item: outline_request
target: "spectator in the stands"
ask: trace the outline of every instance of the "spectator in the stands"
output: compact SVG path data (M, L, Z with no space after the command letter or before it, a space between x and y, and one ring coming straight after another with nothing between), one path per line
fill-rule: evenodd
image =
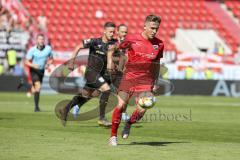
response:
M216 54L220 55L224 55L224 48L222 44L218 42L215 42L214 45L214 49L213 53Z
M13 69L17 62L17 54L16 50L15 50L11 48L11 50L10 48L7 52L7 57L9 69L10 74L13 70Z
M26 22L23 27L25 30L29 31L33 31L33 29L31 28L33 25L33 17L31 16L29 16L27 20L26 21Z
M194 71L193 67L189 65L189 67L188 65L185 69L185 79L187 79L188 80L193 78Z
M7 10L7 9L2 6L1 1L0 2L0 29L5 29L6 28L7 16L6 16L8 11Z
M12 30L15 31L19 32L18 31L20 32L24 30L23 29L21 25L21 21L17 20L18 21L14 21L14 26Z
M214 73L212 69L211 68L207 68L204 70L205 80L212 80L214 77Z
M0 2L0 15L4 14L7 10L3 7L1 0Z
M4 74L4 66L2 62L0 62L0 76Z
M7 30L5 31L10 32L13 26L13 19L9 11L5 8L4 7L0 1L0 30Z
M47 17L43 15L45 14L43 13L42 11L40 16L38 16L37 21L38 21L39 29L44 32L48 31L47 30Z
M17 60L17 62L13 69L13 75L16 76L23 76L24 75L24 71L22 66L21 65L19 60Z

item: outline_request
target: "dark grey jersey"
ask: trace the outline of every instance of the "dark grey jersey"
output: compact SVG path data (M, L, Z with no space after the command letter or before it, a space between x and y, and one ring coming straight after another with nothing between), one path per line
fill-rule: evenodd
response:
M106 43L105 44L102 40L102 38L93 38L89 39L83 40L83 44L84 48L89 48L89 54L87 70L88 69L96 71L101 74L104 74L105 71L107 66L107 54L109 47L110 46L115 44L116 42L117 44L117 40L114 39Z

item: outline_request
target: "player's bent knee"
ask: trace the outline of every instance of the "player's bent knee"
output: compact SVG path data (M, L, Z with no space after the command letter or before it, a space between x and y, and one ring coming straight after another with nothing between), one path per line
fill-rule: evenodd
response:
M110 86L106 83L105 83L98 89L102 92L110 90Z
M138 105L137 108L140 112L144 114L144 113L148 110L141 107Z
M111 90L109 90L102 92L102 94L100 99L100 103L103 103L107 102L110 95Z
M39 82L35 82L34 85L34 91L36 92L40 92L41 87L41 83Z
M127 102L119 97L118 100L118 105L120 108L124 108L127 104Z
M91 97L98 97L99 96L101 92L99 90L95 90L91 93Z
M127 108L127 104L125 103L123 107L123 110L126 110Z
M122 110L124 110L124 105L118 104L116 107Z
M39 86L35 88L35 92L40 92L41 86Z

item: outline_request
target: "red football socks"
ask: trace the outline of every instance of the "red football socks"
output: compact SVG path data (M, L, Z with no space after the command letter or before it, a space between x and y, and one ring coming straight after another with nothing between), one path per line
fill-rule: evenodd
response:
M143 117L144 113L140 112L139 109L136 108L136 109L132 114L128 123L130 124L130 125L135 123L141 119Z
M117 136L117 132L119 125L121 121L122 113L122 108L115 107L114 111L112 115L112 127L111 136Z

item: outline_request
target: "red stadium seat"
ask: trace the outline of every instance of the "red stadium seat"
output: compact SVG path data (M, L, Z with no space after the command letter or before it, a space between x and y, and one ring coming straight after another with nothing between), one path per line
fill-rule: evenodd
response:
M159 35L169 44L166 44L166 48L170 50L177 50L170 41L170 37L174 35L175 31L178 27L189 28L196 28L200 29L211 28L215 29L225 40L230 42L231 46L235 49L236 42L233 38L229 38L229 34L213 15L210 13L203 0L147 0L123 0L119 1L107 0L47 0L49 1L41 0L34 1L26 0L22 0L22 2L31 15L36 19L40 14L43 9L48 19L48 28L51 39L55 39L52 42L56 50L71 48L74 41L80 41L83 37L88 38L97 35L101 35L102 27L105 22L110 20L115 22L117 24L124 23L129 26L129 33L138 33L142 31L143 21L147 14L159 14L162 18L162 22ZM225 3L232 11L236 17L240 18L239 2L230 0L226 0ZM103 14L103 17L96 18L96 10L101 10Z

